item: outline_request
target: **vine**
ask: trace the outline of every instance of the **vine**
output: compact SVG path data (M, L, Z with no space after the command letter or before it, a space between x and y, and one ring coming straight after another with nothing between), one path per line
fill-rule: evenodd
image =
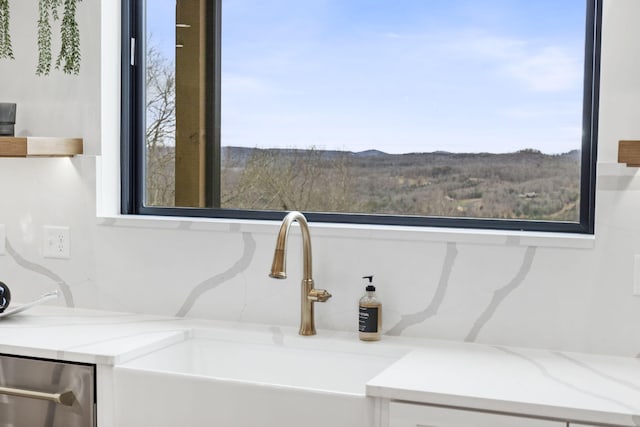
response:
M39 0L38 39L38 46L39 56L38 65L36 71L36 75L48 75L50 71L52 62L51 43L52 32L51 27L51 21L58 21L60 16L58 8L63 7L63 12L61 26L61 47L56 60L55 68L58 69L62 66L63 73L79 75L81 58L80 49L80 36L78 24L76 19L77 3L82 0Z
M39 0L38 38L37 42L39 55L36 71L36 75L48 75L50 71L52 57L51 52L51 36L52 38L50 18L52 14L55 20L57 17L57 5L58 0Z
M78 24L76 18L76 13L77 3L82 0L64 0L64 12L61 29L61 36L62 42L60 51L56 63L57 70L64 61L63 71L67 74L79 74L81 57L80 48L80 37Z
M10 28L9 23L10 15L9 4L9 0L0 0L0 59L14 59L10 34Z

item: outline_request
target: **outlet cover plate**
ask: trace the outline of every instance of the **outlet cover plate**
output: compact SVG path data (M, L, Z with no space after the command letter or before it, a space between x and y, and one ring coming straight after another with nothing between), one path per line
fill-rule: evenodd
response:
M45 258L70 259L70 248L69 227L51 226L44 226L44 247L43 254Z

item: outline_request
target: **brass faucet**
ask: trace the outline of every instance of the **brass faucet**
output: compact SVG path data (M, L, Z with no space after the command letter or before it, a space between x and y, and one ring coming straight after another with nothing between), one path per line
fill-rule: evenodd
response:
M289 229L293 222L297 221L301 229L303 244L303 277L301 285L301 320L299 334L307 336L316 334L314 319L314 302L325 302L331 297L330 293L322 289L315 289L312 274L312 265L311 242L307 220L301 212L293 211L286 215L282 222L280 230L278 234L277 239L273 262L269 276L276 279L284 279L287 277L286 272L286 247Z

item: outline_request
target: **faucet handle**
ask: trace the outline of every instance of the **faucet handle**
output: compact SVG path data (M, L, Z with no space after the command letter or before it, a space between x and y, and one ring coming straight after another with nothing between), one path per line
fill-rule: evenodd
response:
M323 289L311 289L307 297L310 300L316 302L326 302L332 295L327 291Z

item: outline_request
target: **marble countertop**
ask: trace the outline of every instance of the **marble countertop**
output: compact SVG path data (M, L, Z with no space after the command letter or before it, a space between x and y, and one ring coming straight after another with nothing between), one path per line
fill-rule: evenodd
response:
M414 350L367 383L367 395L396 400L546 417L554 419L600 425L640 426L640 359L499 346L446 342L432 343Z
M115 365L171 344L182 341L187 337L190 330L190 326L183 326L181 319L157 316L109 312L40 305L20 314L0 319L0 353L95 364Z
M640 426L640 359L463 343L395 337L384 337L382 341L365 345L404 349L406 354L368 382L366 388L368 396L405 401L546 417L601 425ZM211 328L227 336L234 336L234 330L256 330L276 344L295 336L297 329L293 328L134 314L118 313L50 306L38 306L18 315L0 319L0 353L108 365L118 365L143 355L182 341L191 336L193 329ZM326 337L359 344L356 334L320 330L316 340Z

